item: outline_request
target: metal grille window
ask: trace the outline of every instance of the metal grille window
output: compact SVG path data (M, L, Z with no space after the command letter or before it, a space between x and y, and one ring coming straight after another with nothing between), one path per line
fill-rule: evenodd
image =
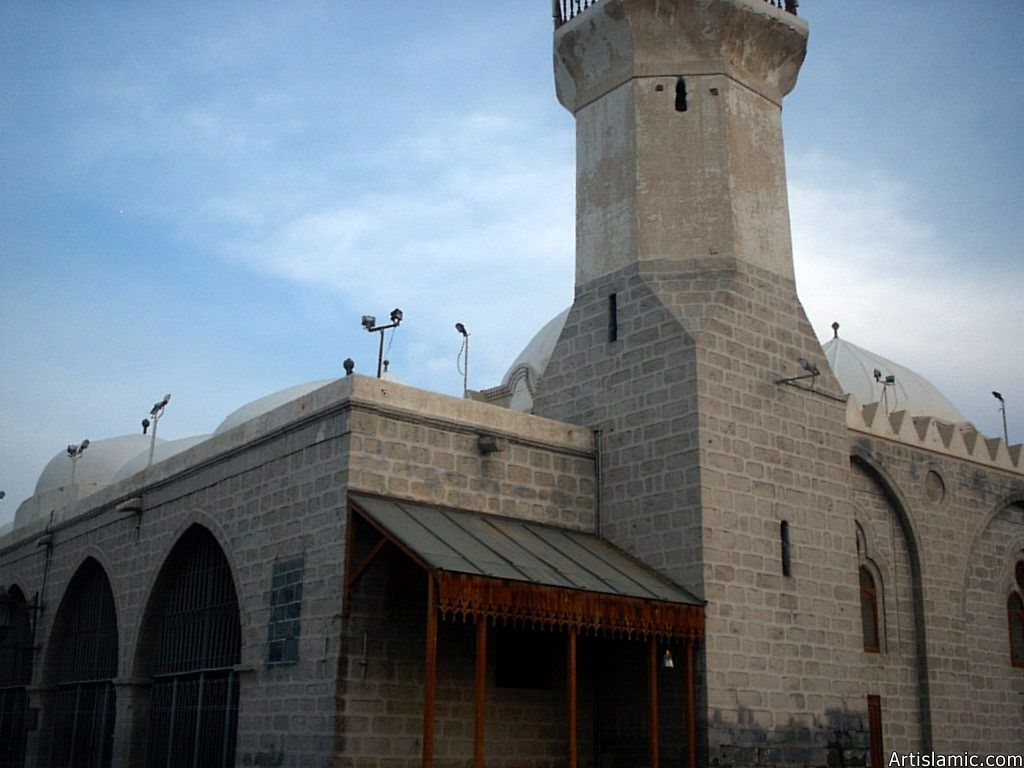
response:
M53 712L52 765L70 768L102 768L111 765L115 711L115 693L112 681L117 674L118 660L116 611L108 578L96 560L89 560L79 570L70 585L55 619L54 648L59 660L59 677Z
M197 526L187 531L172 551L164 567L151 601L156 601L151 619L155 650L148 671L155 679L151 692L147 763L152 768L214 768L234 765L238 699L238 677L233 667L239 663L241 646L239 609L230 567L218 544L206 530Z
M0 768L21 768L23 763L28 707L27 685L31 682L32 666L32 643L30 611L23 595L17 587L13 587L7 592L12 601L10 627L0 646Z
M303 557L274 563L273 569L270 598L271 612L268 628L268 664L279 664L296 662L299 658L299 641L301 626L301 609L304 563Z

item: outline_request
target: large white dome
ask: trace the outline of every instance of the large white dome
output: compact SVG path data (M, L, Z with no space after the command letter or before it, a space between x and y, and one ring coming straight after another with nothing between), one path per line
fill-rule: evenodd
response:
M963 423L968 421L951 402L927 379L913 371L840 338L834 338L822 346L826 357L844 392L853 395L863 405L880 401L882 397L883 386L875 380L874 371L878 370L883 377L895 376L894 386L889 387L887 407L889 411L906 411L912 416L929 416L953 423Z
M152 463L156 464L167 459L208 439L211 435L206 434L167 441L158 439L155 449ZM149 467L149 452L148 447L143 451L139 452L122 466L112 478L111 483L116 483L133 475Z
M250 402L234 411L226 417L214 431L214 435L219 435L273 410L287 403L302 397L337 380L327 379L292 386Z
M149 449L151 437L141 434L133 434L93 441L78 459L75 475L76 485L100 487L111 484L119 470L136 455ZM49 490L69 486L71 478L71 461L66 451L61 451L48 462L38 479L34 494ZM165 441L157 438L157 446Z

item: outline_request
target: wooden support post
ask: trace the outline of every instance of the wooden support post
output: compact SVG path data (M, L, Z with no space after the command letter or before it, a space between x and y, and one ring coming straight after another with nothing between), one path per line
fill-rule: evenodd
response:
M696 768L697 741L696 722L696 701L694 681L695 649L695 642L691 639L687 639L685 645L685 700L687 752L687 768Z
M568 768L578 768L578 717L577 664L577 632L576 628L569 628L568 633L567 662L567 711L568 743Z
M427 574L428 586L425 644L425 665L422 753L422 768L433 768L435 702L437 662L437 635L438 627L437 588L433 574Z
M652 635L649 641L649 762L649 768L659 768L660 752L659 729L658 694L658 660L657 638Z
M486 679L487 657L487 619L479 615L476 620L475 702L474 745L474 753L473 768L484 768L484 753L486 716Z

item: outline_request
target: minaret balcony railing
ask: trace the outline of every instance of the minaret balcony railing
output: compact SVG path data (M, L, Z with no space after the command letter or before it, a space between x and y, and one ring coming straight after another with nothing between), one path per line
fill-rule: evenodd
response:
M552 0L553 20L556 29L600 2L602 0ZM798 0L763 0L768 4L797 16Z

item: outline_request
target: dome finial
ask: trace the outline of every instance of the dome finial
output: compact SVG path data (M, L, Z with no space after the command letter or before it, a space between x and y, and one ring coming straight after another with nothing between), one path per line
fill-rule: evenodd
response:
M838 333L840 326L840 324L836 321L834 321L831 326L833 330L834 334L834 338L838 339Z

